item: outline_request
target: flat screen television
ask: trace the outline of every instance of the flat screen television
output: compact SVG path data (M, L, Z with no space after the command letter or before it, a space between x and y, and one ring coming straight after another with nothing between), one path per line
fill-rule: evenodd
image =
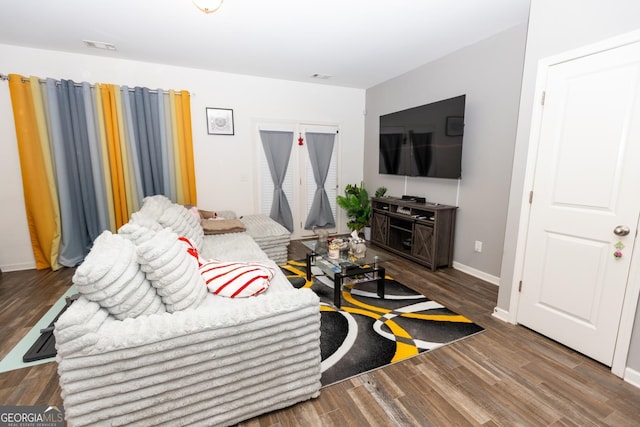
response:
M448 178L456 179L461 177L461 163L464 126L465 94L456 97L380 116L379 153L379 173L386 174L425 177Z

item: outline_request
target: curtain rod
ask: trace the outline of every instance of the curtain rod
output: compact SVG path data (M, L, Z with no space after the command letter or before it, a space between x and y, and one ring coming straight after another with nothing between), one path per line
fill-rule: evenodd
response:
M9 81L10 79L11 78L7 75L0 73L0 81ZM80 87L83 85L82 84L74 82L74 86L76 87ZM152 93L158 93L158 90L152 89L148 90ZM30 79L22 77L21 82L26 82ZM41 83L45 83L47 81L44 79L39 79L40 84ZM170 92L166 90L162 90L162 93L167 94ZM58 79L54 82L58 85L61 83ZM175 91L176 95L181 95L180 91ZM133 92L135 88L129 88L129 91ZM95 88L95 85L91 84L90 85L91 88ZM195 96L195 94L190 92L190 96Z

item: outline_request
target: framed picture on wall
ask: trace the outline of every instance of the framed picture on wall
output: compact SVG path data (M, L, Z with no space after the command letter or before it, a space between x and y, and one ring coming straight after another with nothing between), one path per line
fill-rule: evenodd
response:
M217 108L206 108L207 126L208 135L234 135L233 109Z

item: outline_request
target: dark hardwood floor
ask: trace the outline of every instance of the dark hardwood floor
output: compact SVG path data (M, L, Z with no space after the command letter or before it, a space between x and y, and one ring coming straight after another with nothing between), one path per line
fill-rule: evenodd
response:
M453 269L443 269L433 273L414 263L397 258L384 264L388 274L486 328L484 332L436 350L322 389L321 397L244 422L242 426L423 426L458 426L471 425L494 426L640 426L640 390L611 374L609 368L598 363L523 327L504 323L491 316L497 297L497 287ZM0 360L7 353L67 289L74 270L65 269L58 272L23 271L0 273ZM0 405L62 405L55 362L0 374ZM304 249L297 241L290 246L291 258L303 259Z

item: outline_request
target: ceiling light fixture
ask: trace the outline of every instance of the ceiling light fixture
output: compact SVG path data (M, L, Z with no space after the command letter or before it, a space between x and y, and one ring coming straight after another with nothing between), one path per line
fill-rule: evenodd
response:
M192 0L193 4L201 11L207 14L210 14L218 10L222 5L224 0Z

